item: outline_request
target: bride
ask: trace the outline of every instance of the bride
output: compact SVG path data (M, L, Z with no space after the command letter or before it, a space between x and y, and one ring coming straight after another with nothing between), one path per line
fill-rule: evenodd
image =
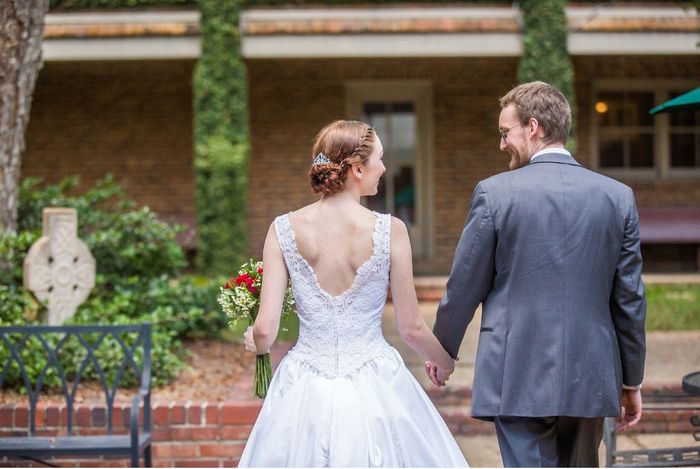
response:
M278 333L284 293L290 278L300 321L299 340L278 366L238 467L401 466L464 466L468 465L448 428L395 349L386 342L381 332L381 318L390 285L400 336L414 350L436 366L442 385L454 368L454 362L432 334L419 313L413 279L411 250L407 228L398 218L370 211L360 204L361 197L374 195L384 170L382 145L373 128L358 121L335 121L321 130L313 147L310 174L313 191L323 194L317 202L276 218L266 234L263 257L265 273L257 322L245 332L245 348L260 355L268 351Z

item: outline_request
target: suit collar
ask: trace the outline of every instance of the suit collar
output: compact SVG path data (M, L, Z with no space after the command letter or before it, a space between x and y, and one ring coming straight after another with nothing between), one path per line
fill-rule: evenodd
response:
M573 165L576 166L582 166L570 155L561 153L551 152L539 154L535 160L530 162L529 164L552 163Z

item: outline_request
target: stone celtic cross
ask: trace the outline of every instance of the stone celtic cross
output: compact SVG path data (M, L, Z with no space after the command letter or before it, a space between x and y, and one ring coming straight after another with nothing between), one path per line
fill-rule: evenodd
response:
M44 208L43 213L43 236L32 245L24 262L24 287L32 292L39 301L47 302L47 313L45 321L50 325L60 325L67 319L73 316L78 307L88 296L95 283L95 260L85 243L77 237L77 210L68 208Z

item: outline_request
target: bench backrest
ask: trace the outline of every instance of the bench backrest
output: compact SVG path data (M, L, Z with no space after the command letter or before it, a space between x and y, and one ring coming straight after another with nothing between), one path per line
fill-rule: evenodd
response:
M150 394L151 366L151 325L147 323L134 325L34 326L0 326L0 350L4 349L4 363L0 361L0 389L11 371L20 378L13 383L13 387L25 388L29 401L29 433L33 436L36 432L37 403L42 392L46 393L46 382L50 381L58 387L67 409L67 431L69 435L73 433L73 417L77 388L88 373L97 380L105 398L107 416L106 421L108 433L112 434L112 417L116 393L127 377L138 382L140 392ZM108 356L110 364L109 370L100 361L100 356ZM29 351L40 349L44 355L39 357ZM30 349L27 345L31 341L35 345Z

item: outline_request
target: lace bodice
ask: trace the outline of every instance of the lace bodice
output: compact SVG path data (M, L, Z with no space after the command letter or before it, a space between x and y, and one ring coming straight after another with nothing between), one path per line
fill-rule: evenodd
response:
M381 319L386 300L390 265L390 236L391 216L374 212L377 218L373 235L373 255L358 269L352 286L340 295L332 296L322 289L312 268L298 251L294 233L289 220L289 213L275 218L276 235L291 279L292 289L296 303L300 323L299 340L289 353L289 358L305 362L320 374L331 378L351 375L375 358L391 352L391 348L382 335Z

